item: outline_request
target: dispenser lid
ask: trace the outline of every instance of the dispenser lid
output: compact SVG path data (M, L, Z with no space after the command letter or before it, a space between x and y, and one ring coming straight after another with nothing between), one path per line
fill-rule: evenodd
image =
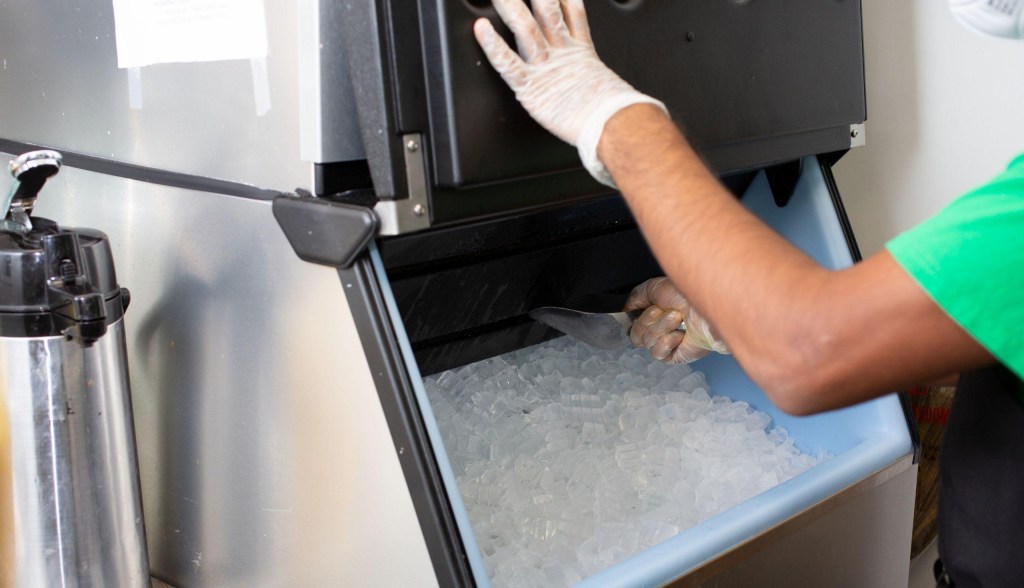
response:
M108 299L120 294L108 239L102 232L90 229L63 229L49 219L33 217L31 230L24 233L0 229L0 313L34 313L59 312L66 315L89 311L77 299L88 290L101 295L102 299ZM88 316L68 316L74 320L91 320Z

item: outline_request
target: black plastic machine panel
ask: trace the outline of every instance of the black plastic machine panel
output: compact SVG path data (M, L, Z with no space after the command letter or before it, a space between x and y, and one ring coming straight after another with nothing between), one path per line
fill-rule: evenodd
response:
M803 0L588 0L586 5L596 47L604 62L640 90L664 101L691 141L717 171L726 172L849 146L849 125L865 120L860 2L852 0L807 1ZM484 59L471 34L472 21L484 15L500 22L487 0L432 0L422 3L426 21L434 24L423 29L426 47L439 47L426 62L436 180L440 186L457 187L578 167L576 153L532 122ZM800 134L812 135L833 128L831 148L826 137L804 137L810 143L795 153L781 141L767 142L761 150L749 143Z
M719 175L758 169L810 155L848 150L852 126L866 119L860 0L585 0L598 53L616 71L642 91L663 100L705 160ZM471 32L475 19L489 16L512 42L488 0L338 0L344 9L334 26L345 45L374 190L381 199L402 199L409 195L404 145L410 135L422 136L428 175L426 188L432 226L515 213L608 193L583 170L574 149L557 140L532 121L484 57Z

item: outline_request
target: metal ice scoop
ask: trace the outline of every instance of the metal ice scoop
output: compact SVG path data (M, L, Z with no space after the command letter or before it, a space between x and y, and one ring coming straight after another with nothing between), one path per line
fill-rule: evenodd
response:
M611 350L623 348L630 344L629 333L632 324L643 311L619 312L608 313L590 312L559 307L542 307L531 311L528 316L544 324L598 349ZM686 328L681 325L680 330Z

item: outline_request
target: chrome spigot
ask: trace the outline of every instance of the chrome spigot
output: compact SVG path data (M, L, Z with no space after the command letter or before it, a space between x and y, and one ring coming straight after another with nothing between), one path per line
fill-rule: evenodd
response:
M22 154L10 162L9 171L15 179L4 198L0 212L3 216L0 222L0 229L22 233L26 233L33 228L30 217L38 194L48 179L58 173L62 162L62 154L51 150L40 150Z

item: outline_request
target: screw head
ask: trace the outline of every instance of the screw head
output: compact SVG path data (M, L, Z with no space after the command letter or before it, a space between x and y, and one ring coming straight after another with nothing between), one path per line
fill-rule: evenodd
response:
M853 129L850 134L852 138L856 138L859 136L860 132L858 129Z
M426 212L426 211L425 207L421 204L418 204L414 205L413 210L414 215L419 216L424 216Z
M406 147L408 151L413 152L417 151L419 148L419 143L414 140L410 140L406 143Z

